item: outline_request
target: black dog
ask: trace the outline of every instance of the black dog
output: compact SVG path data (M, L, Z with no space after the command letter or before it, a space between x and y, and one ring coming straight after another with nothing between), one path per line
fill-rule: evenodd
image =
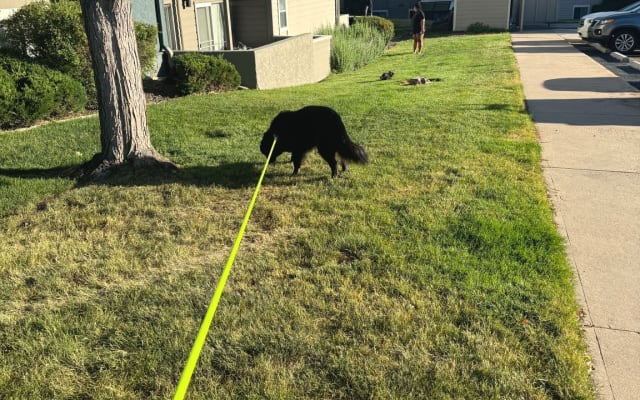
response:
M368 157L364 149L351 141L347 134L346 129L339 114L331 108L322 106L308 106L296 111L283 111L274 118L268 130L264 135L260 145L261 152L267 157L273 143L274 137L278 137L270 162L274 163L277 157L284 152L291 152L291 160L294 165L293 175L298 174L302 161L307 153L316 147L319 153L331 168L333 178L337 177L337 167L336 154L340 155L342 171L346 170L346 159L360 163L368 163Z
M384 72L380 77L380 80L389 80L394 76L394 72L392 71L386 71L388 72Z

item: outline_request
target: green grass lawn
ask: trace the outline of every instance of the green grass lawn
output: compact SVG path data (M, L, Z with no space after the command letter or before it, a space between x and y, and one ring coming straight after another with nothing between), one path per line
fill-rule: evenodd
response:
M61 172L89 159L99 149L97 117L53 124L26 131L0 134L0 399L170 399L265 160L258 148L261 135L278 112L311 104L329 105L341 113L352 139L366 148L372 161L366 166L354 165L338 179L330 179L330 168L315 154L309 157L296 178L286 156L268 170L261 193L188 393L191 399L594 399L573 293L572 274L554 224L541 173L540 150L525 104L508 34L430 38L422 58L412 55L410 41L401 42L373 64L355 72L332 76L320 84L269 91L247 91L183 98L149 107L149 123L157 150L183 167L176 175L124 177L80 187ZM441 79L428 86L402 86L399 81L419 75ZM395 70L394 81L378 81L380 73Z

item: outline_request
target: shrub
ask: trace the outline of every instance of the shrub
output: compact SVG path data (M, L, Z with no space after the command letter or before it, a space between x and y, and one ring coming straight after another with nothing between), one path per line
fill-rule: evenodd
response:
M21 8L9 18L3 22L5 46L17 52L21 58L34 60L39 63L48 67L68 74L82 83L88 95L90 107L95 107L97 103L95 86L89 48L81 13L79 2L70 0L61 0L54 2L33 2ZM154 65L157 29L151 25L136 23L136 36L141 67L143 72L150 72Z
M367 24L375 28L383 34L387 42L393 39L395 34L393 22L387 19L377 16L357 16L355 19L356 23L360 23Z
M47 70L46 75L49 82L55 88L54 95L55 107L51 115L54 116L61 116L72 112L76 112L84 109L88 101L86 92L82 84L69 76L54 70Z
M155 66L155 60L157 52L156 49L156 41L158 32L156 27L152 25L141 23L135 23L135 34L136 36L138 53L140 61L141 69L143 74L152 72Z
M226 60L220 57L199 53L185 53L174 56L175 68L175 78L177 82L177 87L179 92L184 95L196 93L204 93L212 91L222 91L234 89L240 84L240 76L235 66Z
M496 28L494 28L486 24L479 22L477 22L472 24L467 27L466 33L471 34L497 33L506 31L504 29Z
M15 113L13 107L17 98L17 93L14 82L10 74L5 70L0 68L0 127L9 126L11 121L15 120Z
M16 51L22 58L34 60L48 67L68 74L81 81L88 91L94 92L92 70L86 35L84 29L79 2L63 0L53 3L37 2L31 3L21 8L4 22L6 46Z
M382 55L386 46L387 42L384 35L377 29L368 24L357 23L349 27L330 27L322 28L319 33L333 36L331 47L331 66L332 70L339 73L341 72L355 70L364 66Z
M0 90L6 98L0 99L0 103L8 104L0 112L0 123L3 128L9 128L29 125L37 120L54 116L64 115L72 111L78 111L86 105L87 100L86 93L82 85L69 76L35 63L24 61L7 54L0 54L0 68L4 83L0 86Z

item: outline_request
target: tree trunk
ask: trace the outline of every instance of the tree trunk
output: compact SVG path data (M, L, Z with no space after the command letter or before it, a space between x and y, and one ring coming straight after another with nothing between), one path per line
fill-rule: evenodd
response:
M146 118L146 104L142 84L140 64L137 51L135 33L131 10L130 0L80 0L84 22L91 54L97 91L101 132L101 153L97 154L92 161L92 177L99 178L109 174L113 169L129 163L135 166L152 164L175 168L175 165L159 154L152 145Z

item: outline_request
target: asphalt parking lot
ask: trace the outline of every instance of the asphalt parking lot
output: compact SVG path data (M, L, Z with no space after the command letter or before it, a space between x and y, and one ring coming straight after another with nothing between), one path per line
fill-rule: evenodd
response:
M615 58L610 54L606 54L585 42L583 43L573 43L574 47L579 50L588 55L611 71L637 89L640 90L640 70L633 67L627 62L622 62ZM634 54L628 55L629 60L637 61L640 62L640 51L636 51Z

